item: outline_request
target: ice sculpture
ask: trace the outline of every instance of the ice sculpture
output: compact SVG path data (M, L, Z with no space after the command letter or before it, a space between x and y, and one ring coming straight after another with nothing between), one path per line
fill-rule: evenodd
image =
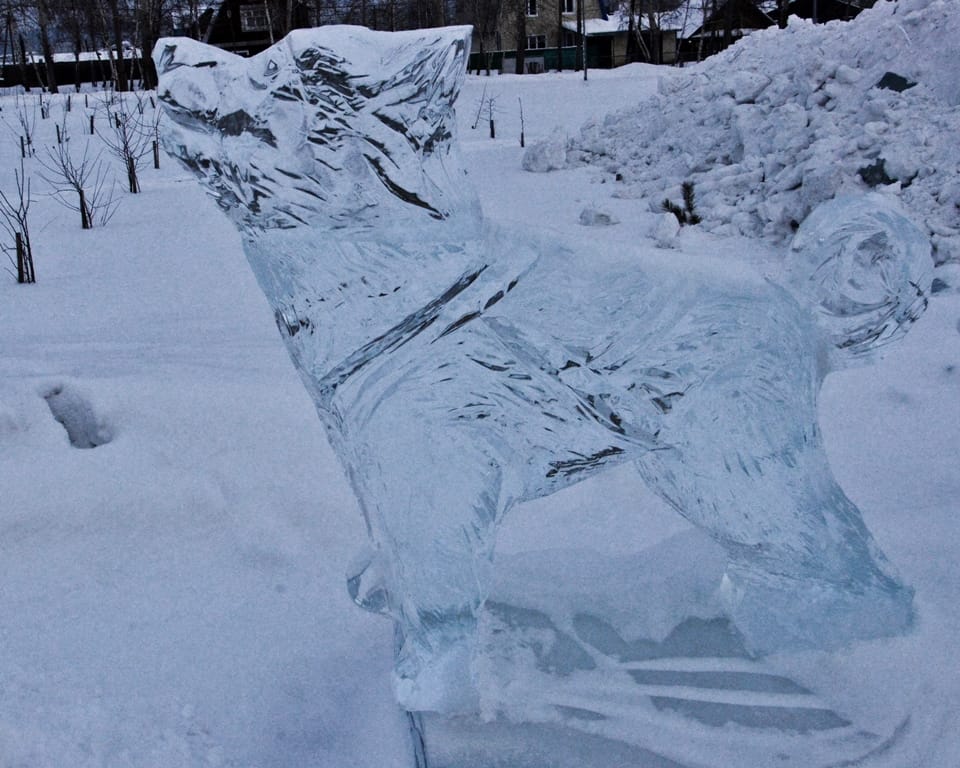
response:
M205 183L241 232L247 258L276 315L281 333L348 475L366 519L372 547L348 579L356 601L394 617L405 639L395 668L397 693L408 709L454 710L465 705L477 612L488 591L497 526L512 505L556 490L612 465L629 461L668 503L722 546L728 559L721 589L730 615L755 653L793 647L835 647L850 640L900 632L912 622L912 593L897 578L831 473L817 426L817 390L830 367L866 352L905 329L923 310L930 266L928 241L886 198L876 194L826 203L797 233L786 289L759 278L704 273L700 278L623 254L595 273L590 255L485 224L458 157L453 105L464 76L469 27L390 34L347 26L297 31L259 55L246 60L187 39L162 39L155 50L162 100L170 117L164 145Z

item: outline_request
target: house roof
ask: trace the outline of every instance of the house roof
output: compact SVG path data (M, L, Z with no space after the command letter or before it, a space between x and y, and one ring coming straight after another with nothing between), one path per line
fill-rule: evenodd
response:
M611 35L627 32L628 26L626 17L621 17L616 14L607 19L596 18L586 19L584 22L584 34L588 37L594 36ZM578 26L575 21L563 21L563 28L568 31L579 32Z
M679 37L687 37L698 29L703 20L702 15L693 11L687 13L684 6L670 11L657 13L656 17L660 30L677 30ZM586 20L586 36L610 35L628 32L629 26L629 14L621 11L611 13L608 19L595 18ZM635 18L636 27L645 31L650 29L649 16L644 14L638 14ZM563 21L563 28L569 31L578 32L576 21Z
M726 8L732 4L732 30L735 35L744 35L754 30L767 28L775 23L773 18L761 8L749 0L727 0L718 5L715 11L710 14L706 23L698 27L689 37L706 36L714 36L724 31L726 26ZM765 6L764 2L759 5Z
M687 37L697 30L703 21L703 13L695 7L689 7L685 4L675 9L657 14L656 20L660 30L676 30L679 38ZM639 20L639 27L645 31L650 28L649 16L641 16Z
M788 6L788 14L810 19L814 17L814 7L816 6L817 21L824 22L834 20L847 20L854 17L867 6L873 3L862 0L815 0L794 0Z

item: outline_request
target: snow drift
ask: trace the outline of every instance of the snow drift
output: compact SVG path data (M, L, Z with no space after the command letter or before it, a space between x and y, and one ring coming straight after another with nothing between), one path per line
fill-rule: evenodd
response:
M960 14L949 0L905 0L879 3L852 21L817 25L792 17L786 30L772 28L754 34L683 75L662 79L658 94L631 107L587 122L566 144L566 165L589 164L622 182L618 196L647 199L658 211L664 198L679 200L681 182L694 181L703 226L714 232L767 236L782 240L821 202L842 193L881 187L895 193L931 235L938 263L960 260L960 185L954 140L960 129L960 84L955 63L960 55ZM524 166L531 171L556 168L557 137L529 148Z

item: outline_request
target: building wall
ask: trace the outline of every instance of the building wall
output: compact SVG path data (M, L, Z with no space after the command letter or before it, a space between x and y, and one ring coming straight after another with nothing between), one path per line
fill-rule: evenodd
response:
M515 51L517 47L517 11L521 8L526 11L528 3L535 2L537 15L526 15L526 37L535 39L528 41L547 49L556 49L558 44L572 46L576 44L572 34L565 42L561 35L558 2L570 12L564 12L562 18L564 22L575 23L577 2L584 2L585 18L600 18L600 8L598 0L519 0L504 0L501 10L496 31L485 39L484 46L487 50ZM537 47L527 44L527 56L542 56ZM479 46L475 43L474 50L478 50Z
M557 50L559 41L564 69L581 66L582 53L576 32L562 29L558 17L558 2L564 3L563 23L576 26L576 0L536 0L536 15L527 15L525 29L527 44L525 52L526 72L557 69ZM631 43L627 28L607 33L595 33L588 36L587 61L590 68L606 68L619 66L634 61L646 60L643 52L659 42L660 57L652 60L665 64L675 63L677 58L677 34L675 29L664 29L656 39L647 32L643 33L647 48ZM480 57L481 42L475 38L472 44L471 70L482 69L489 63L489 69L512 73L516 71L517 27L517 8L525 6L531 0L504 0L496 29L482 40L486 60ZM602 19L600 0L585 0L586 19ZM617 5L612 0L605 4L612 14Z
M629 39L627 34L615 36L612 40L612 48L613 66L618 66L628 62L628 47Z
M289 31L286 27L287 18L286 5L275 0L224 0L214 11L209 27L205 30L204 41L229 51L243 55L252 55L263 50L284 36ZM310 5L305 2L295 2L292 9L290 21L293 28L309 27L316 23L315 15Z

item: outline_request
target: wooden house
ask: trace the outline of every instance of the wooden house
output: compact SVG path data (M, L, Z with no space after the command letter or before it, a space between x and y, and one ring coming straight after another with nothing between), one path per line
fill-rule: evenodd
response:
M775 25L775 19L751 0L724 0L717 3L714 9L710 11L705 22L696 28L684 41L685 59L693 56L705 57L720 51L754 31Z
M608 0L520 0L520 2L503 2L495 23L487 34L474 36L470 67L476 70L487 68L506 73L517 73L517 61L522 61L522 72L530 74L559 69L574 69L582 66L583 34L578 22L578 3L582 2L588 67L611 67L625 62L627 29L611 18L607 6ZM517 15L522 11L524 15L522 21Z
M864 8L872 6L874 0L794 0L788 6L788 15L793 15L819 23L824 23L837 20L850 20L860 13Z
M289 22L285 15L284 4L245 0L225 0L201 17L200 28L202 41L240 55L247 56L259 53L284 36L288 30L313 26L315 22L312 7L304 2L296 2L292 7Z

